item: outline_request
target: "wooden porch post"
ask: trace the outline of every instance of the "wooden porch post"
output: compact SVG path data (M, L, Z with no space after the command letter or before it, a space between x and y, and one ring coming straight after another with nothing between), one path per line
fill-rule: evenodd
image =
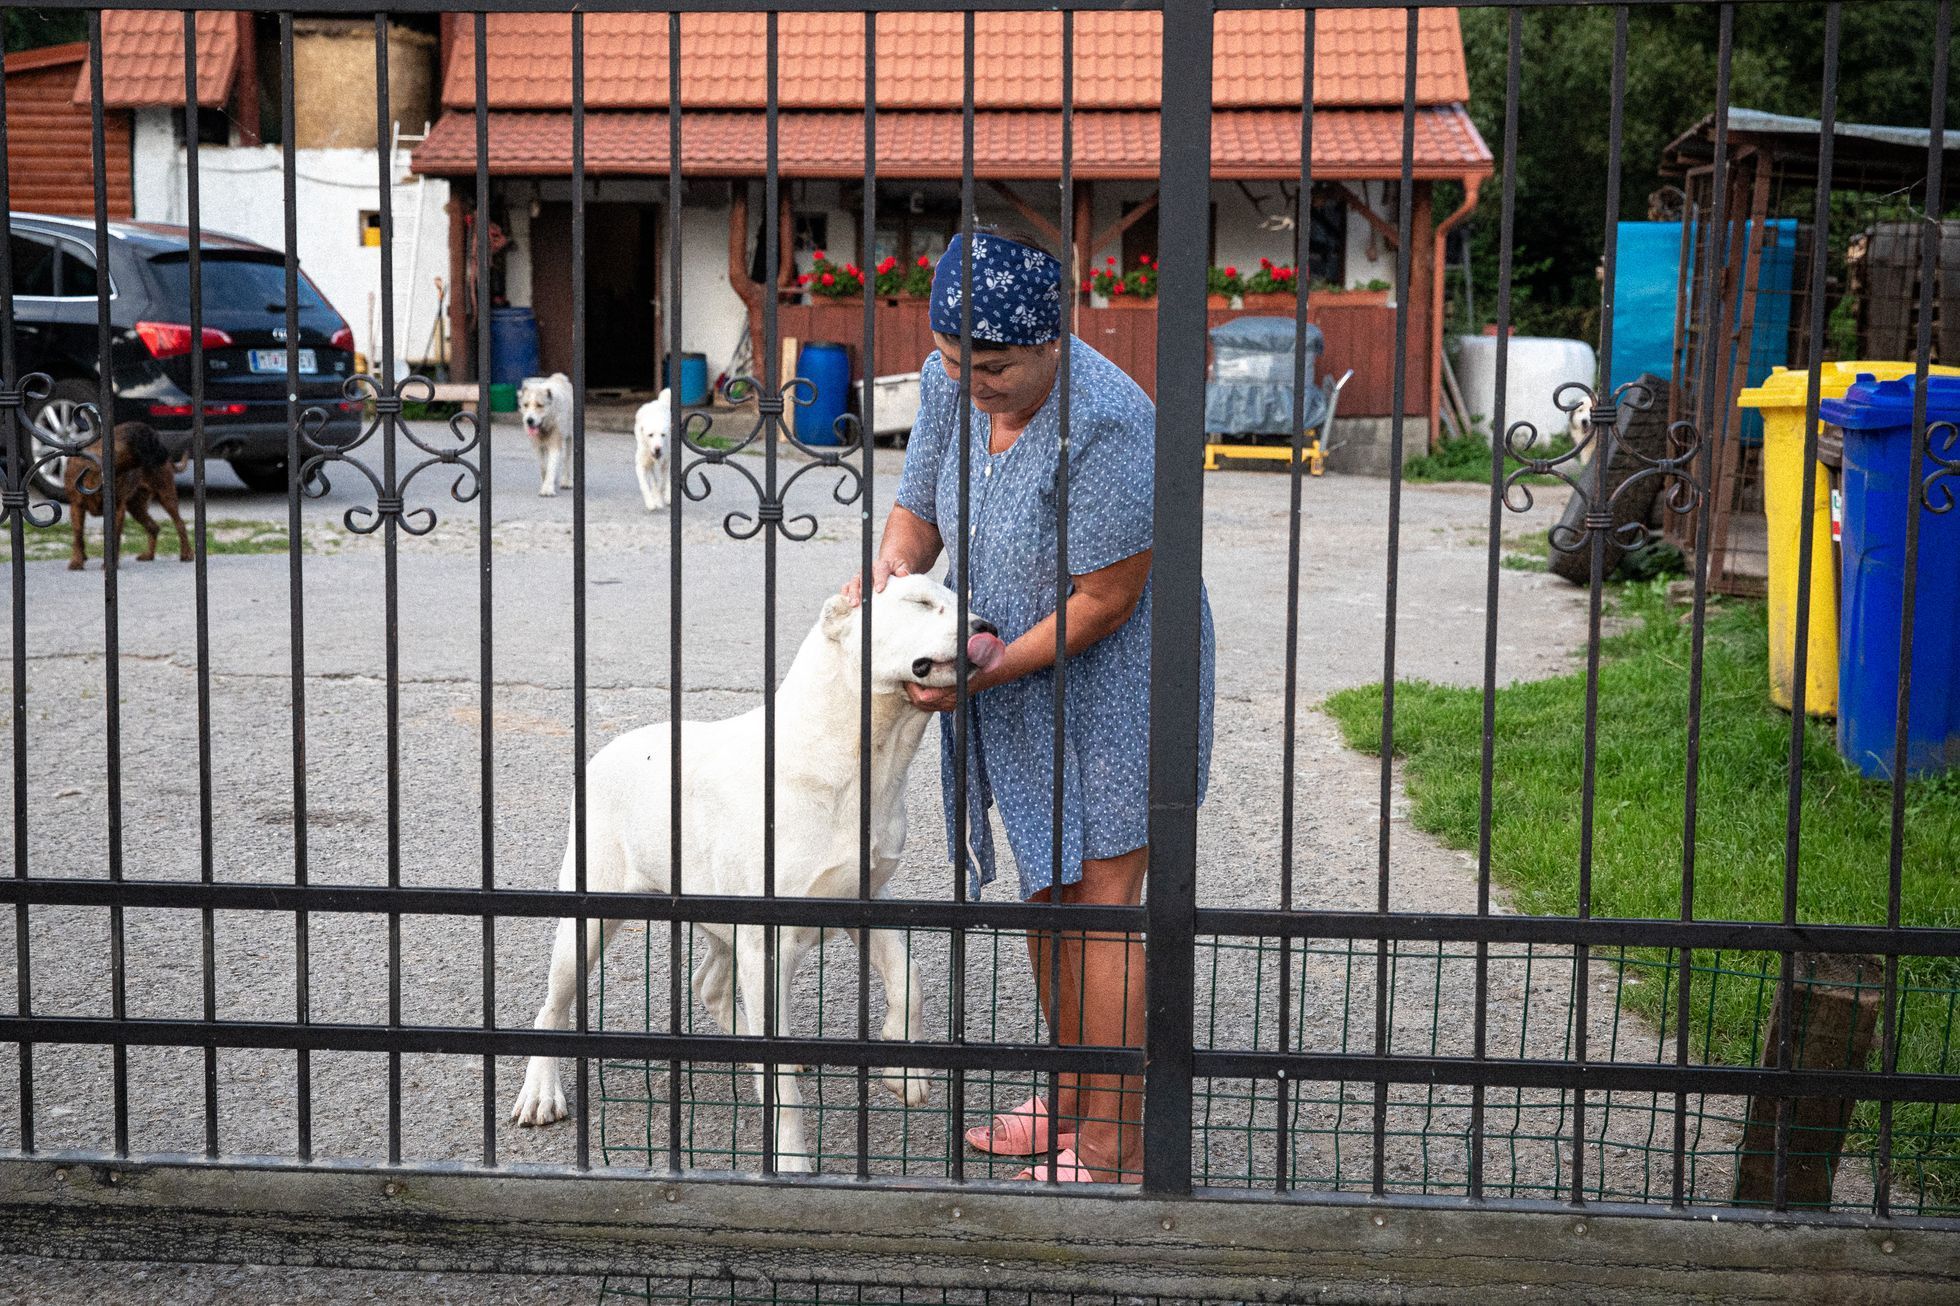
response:
M451 196L444 206L448 217L448 255L449 289L448 310L450 361L448 381L476 380L468 308L469 284L466 279L465 203L453 186ZM481 302L489 288L479 284L475 287L478 313L484 312ZM478 213L486 207L479 198Z

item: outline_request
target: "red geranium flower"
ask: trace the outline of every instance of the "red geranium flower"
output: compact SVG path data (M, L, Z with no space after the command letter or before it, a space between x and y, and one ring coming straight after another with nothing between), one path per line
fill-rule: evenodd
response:
M917 265L922 268L931 266L931 261L928 256L921 255L917 261Z
M829 286L833 284L835 279L832 273L826 272L821 275L820 281L822 285Z
M1118 261L1115 256L1109 256L1106 260L1107 264L1112 266L1116 265Z
M813 258L818 261L825 261L827 256L824 250L814 250Z
M1086 278L1082 283L1081 288L1084 293L1092 291L1092 282Z
M1238 272L1235 266L1226 266L1223 273L1228 277L1236 277Z
M798 285L807 285L811 278L810 273L804 273L799 275L798 280Z
M1119 282L1112 287L1111 295L1122 295L1128 292L1125 283Z

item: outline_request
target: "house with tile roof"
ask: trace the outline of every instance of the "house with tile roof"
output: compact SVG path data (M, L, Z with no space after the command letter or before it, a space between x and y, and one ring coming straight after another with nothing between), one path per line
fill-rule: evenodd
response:
M389 42L390 114L376 133L374 27L368 18L300 18L294 24L295 177L297 252L304 271L351 324L359 351L374 356L382 313L379 214L384 174L394 214L395 327L399 366L436 367L445 361L448 183L409 171L408 152L426 132L435 109L437 33L433 19L391 23ZM199 218L203 228L283 249L286 240L278 22L274 15L207 11L196 14L195 126L187 126L183 14L173 11L106 10L102 18L104 110L110 158L111 215L174 225L188 222L189 171L195 160L199 186ZM87 159L90 88L85 45L62 54L37 51L8 58L10 102L57 59L69 154L57 161L72 183L56 196L14 188L15 207L91 216L93 194L87 169L74 169L75 154Z
M677 89L671 84L668 16L594 13L585 20L583 68L588 378L592 388L655 388L667 333L663 287L671 106L681 113L682 349L707 355L710 375L740 371L760 341L768 90L762 14L687 13L680 18ZM411 157L414 172L451 183L451 282L470 280L469 223L481 207L505 238L484 302L531 306L538 320L544 368L569 370L571 347L572 50L566 15L489 14L480 88L472 16L445 15L441 31L440 116ZM1318 15L1313 90L1312 278L1321 286L1365 287L1393 280L1405 89L1405 18L1401 11L1328 9ZM795 280L817 251L859 259L867 68L862 14L786 12L778 18L776 90L782 334L857 341L855 320L802 303ZM1304 18L1298 12L1255 10L1220 13L1214 47L1213 263L1255 267L1262 256L1290 263L1301 146ZM1088 11L1074 17L1072 212L1078 269L1155 258L1161 17L1150 12ZM891 13L876 17L876 259L935 257L960 223L964 19L959 14ZM1062 18L1055 12L986 12L975 16L974 167L977 214L1056 232L1062 204ZM1456 13L1422 10L1416 55L1409 415L1428 419L1439 357L1442 235L1469 207L1438 213L1434 187L1453 181L1472 197L1492 158L1467 114L1468 80ZM1312 313L1328 336L1327 367L1357 369L1342 410L1358 419L1387 419L1391 406L1394 309L1381 292L1324 296ZM1154 315L1090 304L1077 319L1080 333L1150 386L1154 381ZM876 373L915 370L923 356L923 313L903 302L881 316ZM452 300L450 332L461 375L469 372L475 289ZM474 194L479 108L488 140L489 195Z

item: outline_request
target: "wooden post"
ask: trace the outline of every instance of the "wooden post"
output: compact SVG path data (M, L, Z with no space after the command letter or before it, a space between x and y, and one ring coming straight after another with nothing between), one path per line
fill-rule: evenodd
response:
M1883 960L1874 956L1798 953L1794 958L1788 1011L1779 992L1764 1041L1763 1064L1774 1067L1783 1031L1789 1027L1795 1068L1864 1070L1870 1053L1882 1001ZM1791 1207L1828 1205L1846 1130L1857 1102L1851 1098L1811 1097L1791 1101L1786 1198ZM1736 1204L1767 1205L1774 1201L1777 1097L1752 1096L1740 1148L1733 1199Z
M448 301L449 363L446 381L475 379L472 335L470 330L472 301L476 314L488 311L483 301L488 292L488 286L476 285L472 298L467 265L465 212L466 204L454 189L444 207L448 218L448 249L449 292ZM487 213L486 197L478 196L477 211L480 215Z

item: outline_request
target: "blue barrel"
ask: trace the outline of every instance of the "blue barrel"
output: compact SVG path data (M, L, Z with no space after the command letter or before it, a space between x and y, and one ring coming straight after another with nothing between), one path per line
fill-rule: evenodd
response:
M1893 769L1909 512L1918 511L1919 531L1913 570L1916 581L1906 762L1907 774L1930 774L1960 763L1960 509L1936 514L1922 497L1922 484L1940 466L1929 456L1915 469L1911 453L1915 380L1878 381L1866 377L1853 384L1841 399L1822 401L1820 415L1843 430L1843 593L1838 741L1841 754L1867 776L1889 779ZM1960 378L1929 377L1925 419L1930 423L1960 421ZM1953 485L1934 482L1927 493L1935 505Z
M683 405L696 406L706 404L709 398L706 354L691 352L682 354L680 370L680 399ZM674 385L671 373L671 359L663 364L664 384L670 388Z
M526 379L540 374L539 332L532 308L521 306L493 307L491 326L491 379L493 383L520 385Z
M815 389L807 404L795 407L795 438L807 445L834 445L840 443L834 423L846 413L852 376L849 352L844 345L828 342L813 342L802 346L797 358L797 376L811 382Z

